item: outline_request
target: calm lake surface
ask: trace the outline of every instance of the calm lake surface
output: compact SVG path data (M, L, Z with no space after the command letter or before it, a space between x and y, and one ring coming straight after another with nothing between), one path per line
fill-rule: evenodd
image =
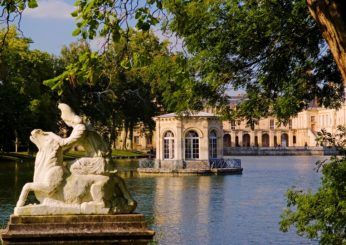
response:
M146 215L156 233L155 239L161 244L317 244L317 242L308 240L297 236L294 231L283 233L279 231L280 214L285 206L285 199L284 194L289 187L295 186L300 188L316 190L320 183L320 173L316 173L314 163L318 160L328 158L322 157L302 156L298 157L284 156L264 156L262 157L236 157L241 159L244 170L242 175L214 176L150 177L138 177L126 178L126 182L132 194L138 202L138 207L136 211ZM23 185L32 180L33 162L0 162L0 225L5 226L17 200ZM119 169L127 169L136 168L137 161L120 161L116 163Z

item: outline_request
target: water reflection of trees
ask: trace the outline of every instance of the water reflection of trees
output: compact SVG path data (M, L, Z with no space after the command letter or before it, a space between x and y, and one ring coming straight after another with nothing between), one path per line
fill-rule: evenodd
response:
M30 161L26 161L22 162L18 161L14 162L14 161L0 162L0 223L6 224L9 217L12 213L22 188L25 183L32 181L34 164Z

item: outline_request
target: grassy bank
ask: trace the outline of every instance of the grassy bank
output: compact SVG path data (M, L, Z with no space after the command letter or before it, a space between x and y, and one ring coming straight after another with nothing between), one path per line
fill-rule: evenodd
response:
M21 152L9 152L7 153L3 152L5 153L0 153L0 160L30 160L34 159L35 155L35 153ZM112 156L115 157L143 157L147 155L143 153L138 151L122 150L113 150L112 152ZM64 156L65 159L72 159L82 157L86 154L82 151L71 151L67 153Z
M27 152L0 152L0 160L29 160L34 159L34 155L32 153L30 154Z
M112 150L112 156L115 157L138 157L145 156L147 155L142 152L137 151L121 150ZM67 158L77 158L82 157L86 154L82 151L71 151L65 154L66 159Z

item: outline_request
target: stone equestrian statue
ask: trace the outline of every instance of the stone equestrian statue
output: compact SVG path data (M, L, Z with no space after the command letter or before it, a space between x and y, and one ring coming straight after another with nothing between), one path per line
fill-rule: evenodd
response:
M89 125L85 125L80 117L66 104L61 103L58 107L61 111L61 117L64 122L73 129L69 137L63 138L51 132L45 132L37 128L31 132L30 140L37 146L39 150L36 156L33 182L24 185L15 209L14 214L19 215L79 214L102 214L129 213L133 212L137 205L131 196L122 178L116 175L115 171L111 171L110 164L110 158L107 145L99 134ZM86 156L75 160L69 167L63 162L63 152L77 145L84 148ZM33 191L40 204L30 204L25 206L25 204L28 194Z

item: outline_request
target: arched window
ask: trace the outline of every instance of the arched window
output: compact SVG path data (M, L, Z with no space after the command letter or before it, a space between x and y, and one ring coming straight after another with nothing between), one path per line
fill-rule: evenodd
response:
M171 131L167 131L164 135L164 159L173 159L174 157L174 135Z
M277 147L278 146L277 141L277 136L275 134L274 139L274 147Z
M198 134L194 131L190 130L192 131L190 131L186 133L185 142L185 159L198 159L199 157L199 139Z
M243 135L243 147L250 147L250 135L246 133L246 134Z
M212 160L213 159L217 158L217 135L215 130L212 130L209 135L209 156Z
M262 135L262 147L269 147L270 143L269 142L269 135L266 133Z
M258 147L259 146L258 141L258 136L255 136L255 147Z
M223 137L223 143L224 147L231 147L231 136L229 134L225 134Z
M289 145L288 134L287 133L283 133L281 136L281 143L282 141L281 145L284 147L288 147Z

